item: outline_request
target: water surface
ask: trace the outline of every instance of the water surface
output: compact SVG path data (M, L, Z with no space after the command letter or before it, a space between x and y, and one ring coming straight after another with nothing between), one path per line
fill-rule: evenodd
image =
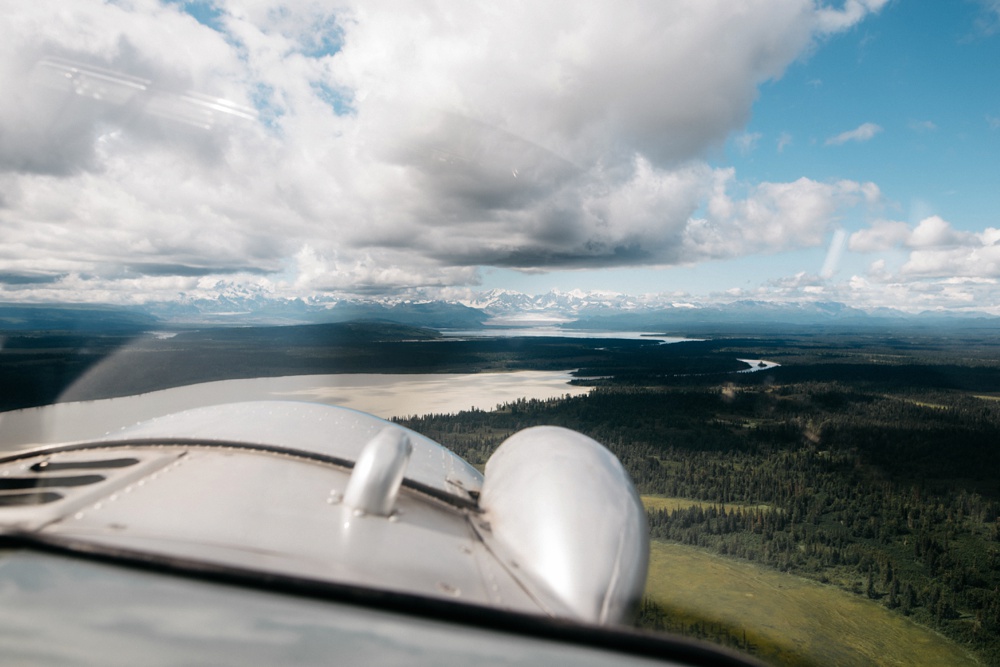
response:
M192 408L242 401L269 400L296 400L343 406L385 418L433 413L453 413L474 408L489 410L500 404L523 398L545 399L587 393L591 388L570 385L570 371L519 371L507 373L448 374L344 374L295 376L217 381L164 390L138 396L57 404L43 407L0 413L0 450L28 443L42 444L96 438L144 420Z
M505 327L487 327L480 329L442 329L441 333L448 338L519 337L549 337L594 339L645 340L662 344L702 340L687 338L675 337L654 333L635 331L596 330L590 329L566 329L555 326Z

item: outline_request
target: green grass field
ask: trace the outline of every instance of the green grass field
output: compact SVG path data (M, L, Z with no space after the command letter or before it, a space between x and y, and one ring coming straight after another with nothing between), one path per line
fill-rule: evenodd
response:
M745 636L759 658L768 663L784 665L907 665L962 666L979 664L966 650L941 636L873 602L809 580L759 567L752 563L724 558L694 547L654 541L651 545L650 564L646 595L667 611L672 622L687 625L698 623L726 629L732 636Z

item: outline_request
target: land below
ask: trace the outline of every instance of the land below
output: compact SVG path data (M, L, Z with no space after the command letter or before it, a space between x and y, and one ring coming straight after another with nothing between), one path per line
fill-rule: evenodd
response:
M624 464L646 500L654 557L640 624L727 643L777 664L967 664L973 659L1000 665L1000 400L1000 349L993 337L958 331L949 336L831 335L767 336L713 339L694 349L712 356L776 360L781 366L754 373L665 373L649 365L590 380L597 387L589 395L546 401L517 401L494 411L404 419L401 423L440 441L474 463L483 463L507 436L536 424L557 424L580 430L608 446ZM721 595L731 584L720 584L718 558L789 580L768 599L769 610L787 604L784 622L750 603L742 617L718 618ZM704 595L682 595L664 582L677 580L678 551L663 559L665 545L685 546L683 578ZM793 611L800 602L788 592L804 578L816 587L800 589L821 611L806 616ZM658 348L677 355L688 343ZM792 633L789 618L802 626Z
M654 558L640 624L729 643L777 664L850 663L918 664L917 653L937 664L1000 663L1000 351L1000 343L990 330L886 331L718 335L701 331L704 340L665 345L649 340L509 337L451 340L430 329L369 322L295 327L190 330L161 335L140 331L11 331L0 334L0 409L126 395L209 380L323 373L425 373L576 369L575 382L594 387L590 394L547 400L513 400L495 409L408 417L398 421L450 447L474 464L481 464L513 432L537 424L565 425L592 436L616 453L646 497ZM721 597L688 595L664 583L681 568L692 587L717 585L722 575L778 582L767 590L800 592L820 613L802 641L782 625L770 631L756 591L743 617L718 618ZM741 359L765 359L781 365L745 375ZM822 631L834 615L845 622L834 632ZM778 597L766 604L796 606L795 597Z

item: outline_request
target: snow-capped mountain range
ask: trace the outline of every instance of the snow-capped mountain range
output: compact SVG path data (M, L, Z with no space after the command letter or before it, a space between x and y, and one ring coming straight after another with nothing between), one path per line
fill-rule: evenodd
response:
M477 293L466 299L449 301L388 297L349 299L326 296L287 298L255 286L220 286L220 290L210 295L182 295L175 301L147 304L142 311L169 322L186 322L258 324L289 324L374 319L438 328L463 328L489 326L559 325L569 327L618 329L680 327L720 324L795 324L828 323L861 324L923 322L959 317L998 320L980 313L925 313L916 315L886 308L865 311L837 302L780 302L743 300L724 304L679 301L668 295L631 295L607 291L554 291L539 295L530 295L510 290L496 289Z
M301 298L284 297L265 286L218 284L214 289L178 295L176 299L128 307L61 304L0 304L0 329L85 329L89 327L147 328L194 325L280 325L329 323L366 320L440 329L463 330L493 327L556 326L565 328L711 335L723 330L733 332L777 332L822 326L844 329L880 329L893 331L912 326L925 327L951 323L967 327L1000 328L1000 317L974 312L928 312L916 314L885 308L864 310L836 302L782 302L741 300L728 303L678 301L668 295L636 296L607 291L554 291L536 296L500 289L476 293L464 299L450 301L396 297L353 299L324 295Z
M692 304L678 304L662 296L651 296L639 297L608 291L597 291L587 292L576 290L568 292L554 291L534 296L508 290L496 289L477 294L474 298L461 301L463 305L480 310L497 320L508 319L512 321L531 319L542 321L564 322L576 320L585 315L620 313L634 313L670 309L678 307L696 307Z

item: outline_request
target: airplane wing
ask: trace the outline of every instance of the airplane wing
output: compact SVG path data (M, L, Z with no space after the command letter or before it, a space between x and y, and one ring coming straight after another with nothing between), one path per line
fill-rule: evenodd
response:
M357 411L324 405L279 401L254 401L198 408L143 421L97 438L38 446L22 445L0 457L0 609L0 643L22 650L30 662L57 663L53 648L72 636L81 655L104 658L110 646L121 646L121 657L142 646L180 659L193 646L179 640L191 634L224 664L235 664L246 651L231 649L231 631L268 651L304 651L305 662L339 653L336 642L373 656L424 655L431 664L470 660L503 665L510 655L531 655L531 662L607 664L607 649L644 659L666 648L664 641L608 629L622 623L643 593L649 545L644 511L627 474L613 455L595 441L568 429L538 426L513 435L493 455L482 474L448 450L413 431ZM677 641L666 654L685 658L710 650ZM537 639L512 647L509 634ZM577 637L564 647L564 635Z

